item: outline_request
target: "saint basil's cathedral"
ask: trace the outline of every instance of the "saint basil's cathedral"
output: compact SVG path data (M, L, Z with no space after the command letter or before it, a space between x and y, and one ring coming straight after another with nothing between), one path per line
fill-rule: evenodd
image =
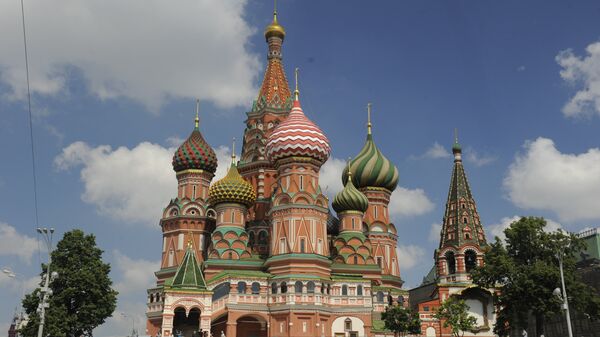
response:
M344 187L332 200L333 214L319 184L319 170L330 156L331 148L326 135L303 111L296 78L296 89L291 91L282 63L282 45L286 34L275 13L272 22L265 30L268 61L260 91L247 116L240 159L235 158L235 149L226 177L212 182L217 166L217 156L200 131L197 106L195 126L191 134L175 152L172 163L178 183L177 196L165 207L160 223L163 235L161 267L156 274L156 286L148 290L147 317L147 334L151 336L191 336L264 337L326 336L335 337L389 336L392 332L386 331L380 315L388 305L411 306L420 313L423 336L449 336L449 330L432 317L433 311L447 297L455 294L466 299L478 321L479 336L492 336L494 314L490 291L472 286L468 270L483 263L482 252L486 240L462 164L460 146L456 140L453 149L455 159L439 248L434 254L435 266L420 286L408 292L402 288L397 252L398 231L389 218L388 204L399 179L398 170L377 147L371 130L370 109L365 145L340 174Z

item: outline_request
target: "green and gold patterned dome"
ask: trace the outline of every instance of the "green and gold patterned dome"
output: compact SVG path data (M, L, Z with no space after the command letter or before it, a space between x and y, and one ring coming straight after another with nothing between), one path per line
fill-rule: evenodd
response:
M349 162L349 169L346 165L342 178L344 185L348 179L348 169L352 172L353 182L357 188L374 187L385 188L391 192L396 188L399 177L398 169L384 156L374 143L370 131L367 136L367 140L363 148L357 156Z
M231 166L226 176L213 184L209 189L209 202L213 205L220 203L224 203L228 202L233 203L240 203L249 207L254 204L256 197L256 193L252 185L244 179L239 173L236 165L232 162Z
M344 189L337 194L334 198L332 205L334 210L338 213L346 211L359 211L363 213L367 210L368 206L368 200L366 196L355 187L351 179L347 179Z

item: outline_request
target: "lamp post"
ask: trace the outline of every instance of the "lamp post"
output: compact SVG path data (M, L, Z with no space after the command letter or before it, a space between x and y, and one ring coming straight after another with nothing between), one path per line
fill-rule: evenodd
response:
M128 314L121 312L123 313L120 313L122 317L129 318L131 318L132 324L132 328L131 337L134 337L137 333L136 329L135 331L135 326L134 321L135 323L135 318L134 316L126 315Z
M568 302L568 298L565 285L563 269L563 263L564 251L562 250L556 254L559 263L559 267L561 279L562 293L560 288L556 288L553 292L554 295L563 301L562 307L565 312L566 319L567 323L568 335L569 337L573 337L569 308Z
M43 337L43 333L45 321L45 312L49 305L48 301L50 296L52 295L52 291L49 287L50 281L55 279L59 276L57 272L51 272L51 264L52 242L54 228L37 228L37 232L42 235L48 251L48 260L47 269L45 275L45 282L44 287L40 290L41 294L41 302L39 303L37 311L40 316L40 323L38 329L38 337Z

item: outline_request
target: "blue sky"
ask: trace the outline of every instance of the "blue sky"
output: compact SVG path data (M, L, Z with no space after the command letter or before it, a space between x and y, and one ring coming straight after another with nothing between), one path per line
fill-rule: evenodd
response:
M325 166L321 182L332 194L337 189L344 159L357 154L364 143L367 101L373 103L374 138L380 148L400 169L400 184L392 199L394 223L398 226L402 276L410 287L417 285L431 266L453 164L448 152L456 127L465 153L465 166L489 240L518 215L540 215L550 220L552 227L575 231L597 226L600 219L600 135L600 3L593 1L562 2L558 1L376 1L289 1L278 3L280 22L287 31L283 54L289 80L294 67L299 67L301 98L305 113L325 131L332 144L333 158ZM146 288L160 257L161 234L157 216L175 192L175 178L169 164L173 149L192 129L195 97L201 97L201 130L220 156L227 157L232 137L242 137L244 116L257 92L266 60L266 46L261 32L271 19L271 1L182 1L178 3L104 1L103 5L64 1L51 7L41 0L25 1L30 58L40 222L63 232L76 227L94 234L113 270L112 277L121 294L115 318L97 332L98 337L123 334L132 321L119 313L123 312L142 323ZM39 269L34 213L29 133L24 86L24 70L19 3L14 1L0 3L0 43L4 46L0 61L0 180L0 242L0 267L12 268L30 286ZM5 331L21 292L18 284L0 273L0 331Z

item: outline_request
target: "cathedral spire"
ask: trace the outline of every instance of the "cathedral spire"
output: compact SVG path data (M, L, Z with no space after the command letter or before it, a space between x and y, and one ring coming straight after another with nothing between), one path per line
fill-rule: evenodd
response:
M367 112L368 118L367 127L367 131L369 136L372 135L372 131L371 114L371 108L372 104L369 102L367 105Z
M299 101L299 94L298 79L299 69L297 66L295 69L295 84L294 97L294 101Z
M199 99L196 99L196 107L195 124L195 130L198 130L199 128Z

